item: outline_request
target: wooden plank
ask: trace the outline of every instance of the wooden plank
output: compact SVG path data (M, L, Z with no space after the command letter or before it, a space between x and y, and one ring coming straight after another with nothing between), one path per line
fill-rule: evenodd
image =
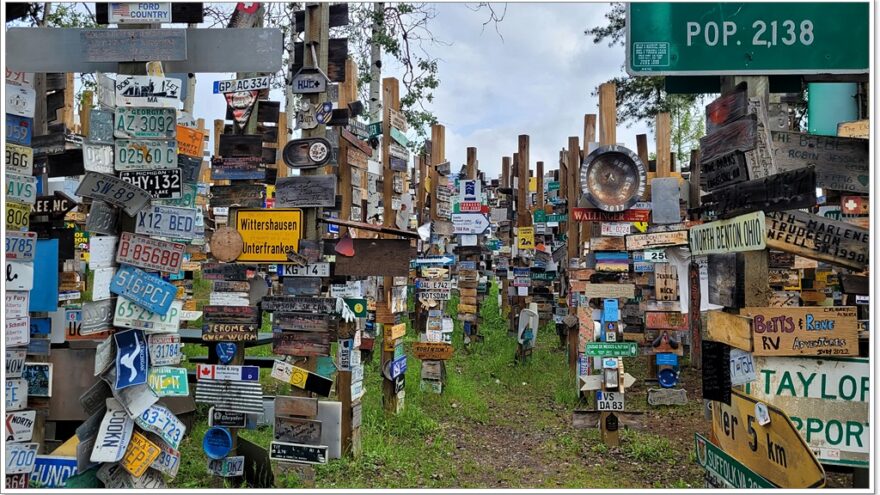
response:
M722 155L710 161L705 161L699 160L696 162L700 168L700 175L699 182L702 188L708 191L711 191L745 181L749 179L748 167L746 157L744 153L740 151L734 151L730 153Z
M587 297L592 298L623 298L630 299L635 297L635 284L621 284L613 283L607 284L594 283L572 280L570 286L572 291L582 293Z
M864 295L869 295L870 280L869 277L865 276L840 274L841 291L847 294Z
M312 418L317 416L318 404L318 399L314 398L281 396L276 396L274 401L275 405L274 407L276 416L288 417L295 416L307 418Z
M669 113L664 112L656 115L655 119L656 153L656 178L665 178L669 177L672 170L671 155L670 157L671 147L671 121Z
M780 172L811 166L816 168L817 180L816 185L820 188L846 192L867 194L869 190L869 165L868 140L864 139L836 137L781 131L771 131L772 147L775 164Z
M673 301L678 300L678 275L676 267L668 263L656 263L654 272L655 276L655 299L662 301Z
M721 342L740 349L751 352L753 347L752 343L751 318L721 311L707 311L706 339L717 342Z
M743 302L745 305L756 306L768 306L770 296L772 292L769 286L768 257L768 250L757 250L737 254L738 262L742 267L742 282L744 295Z
M452 358L454 350L452 344L446 343L424 342L417 342L412 345L413 355L420 360L447 360Z
M700 138L701 161L704 163L735 151L749 151L757 147L757 121L755 115L750 115L722 126L713 133Z
M626 249L625 244L624 237L591 237L590 242L590 252L599 251L622 251Z
M260 157L262 154L262 135L242 135L220 134L218 152L219 156L226 157Z
M763 212L759 211L726 220L706 223L692 227L689 236L689 244L692 255L720 254L720 253L762 250L766 248L765 232L765 218Z
M609 82L599 85L599 117L600 121L599 132L599 141L601 146L617 144L616 135L617 114L616 109L616 84ZM587 147L588 143L584 142L584 146L585 152Z
M416 249L410 245L410 241L403 239L353 239L355 255L351 257L336 255L335 275L354 276L409 276L409 260L417 257Z
M859 355L857 307L835 307L743 308L742 314L752 317L752 328L754 343L754 355L759 356L794 356L809 355L846 356Z
M345 63L348 56L348 38L342 38L340 39L329 39L327 50L328 52L328 64L325 73L331 82L343 82L346 77ZM294 61L291 65L290 74L296 74L303 67L304 55L304 45L301 41L294 44Z
M329 28L342 27L347 26L349 22L349 9L347 3L340 3L336 4L331 4L329 7L328 24ZM303 32L305 23L305 10L299 10L294 12L294 26L297 33Z
M302 175L276 179L275 203L276 207L331 207L335 206L337 179L336 175Z
M816 215L799 211L787 211L767 214L766 218L767 236L767 247L793 253L797 255L857 270L863 270L867 267L869 259L869 231L844 222L832 220Z
M837 127L837 135L840 137L847 137L854 138L869 139L870 133L870 122L867 118L862 120L844 122L840 122Z
M680 312L650 311L644 313L645 317L645 327L649 329L689 330L688 315Z
M675 230L677 231L660 232L656 232L644 234L633 234L625 236L625 248L627 251L640 250L649 248L675 246L688 244L688 230Z
M706 133L710 134L716 131L724 125L748 115L749 105L746 83L742 82L736 86L733 90L725 93L711 102L706 107Z
M815 169L810 167L780 173L759 179L742 182L713 191L701 198L703 215L727 218L756 211L771 212L813 207L816 203L816 187L818 187Z

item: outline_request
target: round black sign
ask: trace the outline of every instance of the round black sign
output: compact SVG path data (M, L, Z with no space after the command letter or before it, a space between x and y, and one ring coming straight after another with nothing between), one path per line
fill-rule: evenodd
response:
M592 151L583 161L580 171L580 179L583 193L591 204L604 211L611 212L619 212L630 208L641 198L645 191L646 179L646 170L645 166L634 152L622 146L612 145L600 147Z

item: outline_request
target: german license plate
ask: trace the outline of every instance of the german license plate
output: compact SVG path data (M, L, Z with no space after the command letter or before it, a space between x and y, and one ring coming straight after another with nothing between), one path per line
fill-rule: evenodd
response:
M120 178L151 193L152 197L158 199L175 199L180 198L182 190L181 170L177 169L161 169L159 170L146 170L128 171L120 172Z
M117 107L115 114L114 134L115 138L130 139L174 139L176 135L176 110L171 108L125 107Z
M177 289L174 285L135 267L128 265L122 265L117 271L111 282L110 288L111 292L129 299L136 304L161 315L166 315L169 311L176 295Z
M174 333L179 330L183 301L173 301L169 310L165 315L156 314L121 296L117 301L113 322L113 326L144 330L147 333ZM150 360L151 364L159 364Z
M160 169L177 168L177 140L172 140L121 139L115 141L115 169L122 171L127 170Z
M279 275L283 277L329 277L329 263L320 262L304 265L306 266L286 265L279 265Z
M145 269L168 273L176 273L180 271L183 261L183 255L186 248L184 244L156 239L124 231L121 236L116 255L116 261L136 266Z
M14 203L16 202L7 201L6 206L6 220L5 220L7 232L11 231L28 230L30 218L31 208L30 204Z
M149 193L114 176L95 172L87 172L81 181L75 193L78 196L86 197L103 201L123 208L128 215L132 216L149 204L151 197Z
M140 234L187 239L191 239L195 236L196 222L196 209L159 205L151 205L151 207L143 210L138 214L135 231Z
M181 349L181 336L175 333L166 333L162 334L151 334L147 336L150 364L155 366L168 365L175 365L180 363L182 358ZM174 311L173 305L171 310Z
M7 201L14 201L33 205L36 201L36 177L30 175L26 175L11 173L6 173L6 197Z
M26 146L30 146L33 134L33 118L22 117L6 113L6 136L7 142Z
M8 143L5 146L5 168L7 173L32 174L33 170L33 149L25 146Z
M158 404L154 404L147 409L142 414L135 418L135 423L143 429L157 434L174 449L178 449L186 428L184 424L167 408Z
M619 392L596 391L597 405L597 410L602 411L624 411L624 394Z
M19 232L7 231L5 241L5 258L8 259L22 261L33 261L37 236L37 232Z
M114 147L111 145L84 143L82 148L83 150L83 162L85 171L93 171L108 174L114 174Z

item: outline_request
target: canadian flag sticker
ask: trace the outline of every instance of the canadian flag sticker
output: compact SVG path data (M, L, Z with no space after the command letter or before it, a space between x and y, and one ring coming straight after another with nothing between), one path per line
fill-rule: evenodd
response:
M203 365L199 364L197 367L197 376L200 380L202 378L213 379L215 374L214 371L214 366L207 365Z

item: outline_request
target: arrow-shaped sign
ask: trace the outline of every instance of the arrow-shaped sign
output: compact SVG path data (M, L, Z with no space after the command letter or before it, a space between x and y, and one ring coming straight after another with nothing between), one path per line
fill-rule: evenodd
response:
M441 265L445 266L452 265L456 258L452 255L447 254L440 256L430 256L423 258L418 258L413 261L417 265Z
M38 196L31 212L31 216L47 216L53 219L60 219L79 204L69 196L61 191L55 191L53 195L43 196Z
M460 214L454 214L450 217L454 228L453 234L474 234L479 235L485 233L488 229L490 224L488 219L485 215L478 213L464 213Z
M582 384L580 391L587 391L602 390L602 385L604 381L604 375L600 374L594 375L580 375L579 377ZM628 388L635 383L635 377L628 373L624 373L623 388Z

